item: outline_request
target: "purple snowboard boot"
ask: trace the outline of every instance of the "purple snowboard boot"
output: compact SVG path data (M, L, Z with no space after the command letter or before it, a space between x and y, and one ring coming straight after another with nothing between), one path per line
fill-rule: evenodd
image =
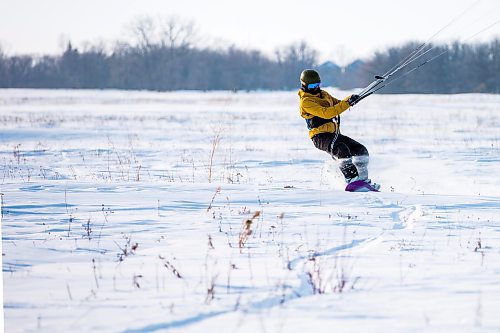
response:
M370 191L379 192L380 187L381 186L375 183L371 183L371 179L367 179L365 180L356 180L351 182L346 185L345 191L352 192L368 192Z

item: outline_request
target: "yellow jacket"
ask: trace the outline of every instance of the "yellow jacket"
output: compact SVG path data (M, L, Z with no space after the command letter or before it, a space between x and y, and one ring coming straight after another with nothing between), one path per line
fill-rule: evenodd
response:
M347 97L343 100L339 100L333 97L327 92L321 89L321 93L314 95L300 90L298 94L300 98L300 113L301 117L307 120L317 117L324 119L331 119L338 116L349 108L350 106L347 101L350 96ZM337 126L337 122L330 121L309 130L309 137L311 138L320 133L335 133Z

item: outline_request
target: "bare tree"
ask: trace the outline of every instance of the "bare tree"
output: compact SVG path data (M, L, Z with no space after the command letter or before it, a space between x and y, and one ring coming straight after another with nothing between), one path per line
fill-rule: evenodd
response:
M155 31L156 29L155 24L152 18L147 16L143 16L135 19L131 26L131 30L137 45L139 47L144 51L147 51L151 49L154 43Z
M278 63L282 69L282 79L284 83L284 88L288 89L298 86L298 78L300 73L303 69L316 67L318 52L310 47L305 41L300 41L289 45L281 49L277 49L275 53L277 58Z
M291 63L299 65L303 67L313 67L317 62L317 58L318 52L310 47L305 41L300 41L289 45L281 49L276 50L276 55L279 63Z
M171 49L171 50L176 48L187 49L192 47L196 41L196 28L194 22L190 21L186 21L179 18L175 16L172 16L160 21L160 40L163 47L167 47Z

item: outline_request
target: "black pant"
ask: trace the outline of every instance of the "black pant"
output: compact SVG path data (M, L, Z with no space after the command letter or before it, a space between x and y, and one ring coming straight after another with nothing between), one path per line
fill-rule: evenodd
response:
M359 175L358 172L357 165L353 164L352 157L363 157L363 161L359 162L360 173L363 173L363 177L365 177L365 170L368 163L368 151L364 145L346 136L339 133L334 143L333 141L336 135L335 133L322 133L315 135L312 139L315 147L328 153L335 159L339 160L339 167L347 181Z

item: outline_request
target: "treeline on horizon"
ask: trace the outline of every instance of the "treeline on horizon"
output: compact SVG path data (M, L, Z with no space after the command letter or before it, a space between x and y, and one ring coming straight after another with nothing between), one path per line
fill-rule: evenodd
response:
M383 74L396 65L418 47L419 43L413 42L378 52L370 59L358 60L345 67L340 67L331 62L318 64L318 53L305 42L299 42L277 49L273 58L263 55L259 50L244 50L233 46L219 49L198 46L192 23L187 24L171 18L160 26L150 19L142 19L134 27L135 43L118 42L110 52L101 46L93 45L80 51L69 42L65 51L56 56L5 55L0 48L0 88L66 88L89 89L125 89L162 91L181 90L289 90L298 88L300 71L307 68L315 68L321 73L323 86L334 86L342 89L363 88L372 81L374 76ZM429 45L424 51L428 52L405 68L395 82L382 89L379 93L500 93L500 39L495 39L489 42L470 44L456 42L449 45ZM433 60L422 65L428 59Z

